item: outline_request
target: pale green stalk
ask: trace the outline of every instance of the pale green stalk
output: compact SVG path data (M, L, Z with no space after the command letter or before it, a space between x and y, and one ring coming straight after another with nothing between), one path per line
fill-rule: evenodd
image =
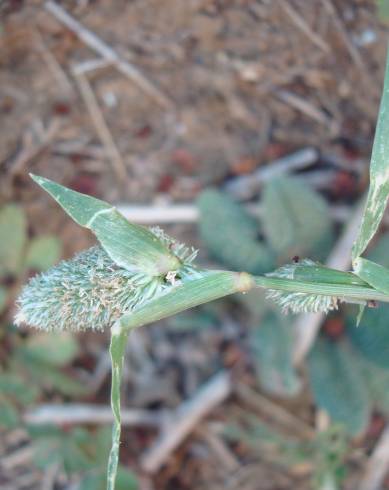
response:
M126 345L128 336L128 332L121 329L119 324L115 324L111 330L111 336L110 351L112 372L111 391L111 407L113 412L114 420L112 431L112 444L109 457L107 472L107 490L114 490L117 473L120 445L121 425L120 386Z

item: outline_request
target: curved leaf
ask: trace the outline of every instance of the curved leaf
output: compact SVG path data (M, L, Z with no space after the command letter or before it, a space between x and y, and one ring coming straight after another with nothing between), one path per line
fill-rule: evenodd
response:
M370 185L364 213L361 225L357 239L353 246L352 255L353 263L364 251L377 230L385 210L389 192L389 140L388 136L389 132L389 57L388 55L386 66L385 78L378 118L370 165Z
M179 267L179 261L150 230L142 226L130 223L112 206L96 198L76 192L48 179L30 174L34 181L50 194L77 223L93 231L100 243L114 262L121 267L130 271L139 271L152 276L162 275Z

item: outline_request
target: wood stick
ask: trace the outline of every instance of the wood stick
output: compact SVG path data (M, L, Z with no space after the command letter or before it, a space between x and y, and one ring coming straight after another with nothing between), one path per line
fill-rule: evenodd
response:
M381 490L383 482L389 470L389 425L387 425L379 439L373 452L368 461L366 469L359 485L358 490Z
M68 424L107 424L113 422L113 415L110 407L88 404L43 404L30 411L25 412L23 419L26 423L32 425L40 425L51 424L55 425ZM148 426L157 427L161 426L168 414L161 411L156 412L152 411L131 409L124 409L122 412L122 424L125 426L137 426L141 425Z
M199 219L199 209L194 205L178 205L174 204L162 205L131 205L122 203L116 206L120 213L122 213L129 221L146 225L165 224L171 224L184 223L191 224L196 223ZM330 213L332 218L337 222L343 222L348 221L352 212L351 207L344 205L330 206ZM259 218L263 215L263 206L253 204L244 206L249 213ZM389 215L385 215L383 223L389 226Z
M230 377L227 372L222 371L213 377L190 399L184 402L176 411L169 423L165 425L164 429L151 448L145 453L141 459L141 465L144 471L151 473L156 473L169 458L172 453L186 438L195 428L197 424L217 406L225 400L231 393L232 389Z
M380 90L376 80L371 76L369 70L367 70L365 63L360 53L353 43L350 39L346 29L332 1L333 0L321 0L323 5L326 10L332 17L332 21L338 31L347 50L351 58L355 65L359 70L366 82L371 91L373 89L376 95L379 94Z
M245 404L265 415L286 428L292 428L302 436L308 439L312 439L314 437L315 433L314 429L305 422L288 411L284 408L258 392L255 391L245 384L239 382L234 385L234 394Z
M331 133L331 134L336 135L339 133L339 123L334 119L330 117L306 99L299 96L289 91L285 90L276 90L272 93L280 100L295 109L306 115L317 122L327 127Z
M65 9L58 4L50 0L45 3L45 9L81 39L85 44L98 53L105 59L112 62L116 66L118 70L126 76L143 91L153 98L159 104L165 108L172 108L173 104L171 100L158 88L151 82L144 75L138 68L126 61L121 59L117 53L112 48L70 15Z
M314 32L304 19L296 10L296 9L291 7L287 1L283 0L281 3L281 5L284 10L289 17L300 30L318 47L327 54L331 51L330 47L318 34Z
M75 78L84 101L91 118L93 124L99 137L107 152L118 183L121 187L125 185L127 181L127 173L125 165L102 113L98 104L98 102L85 75L81 73L74 73Z
M286 174L292 171L306 168L314 164L319 159L319 153L314 147L307 147L275 160L268 164L263 166L251 174L236 178L225 185L225 190L227 191L237 199L244 200L252 198L258 190L261 184L268 181L277 176Z

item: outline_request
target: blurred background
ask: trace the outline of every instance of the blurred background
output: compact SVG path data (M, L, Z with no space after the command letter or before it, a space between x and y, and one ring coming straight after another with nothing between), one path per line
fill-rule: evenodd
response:
M0 489L103 490L110 432L108 333L47 334L13 326L16 296L27 279L94 243L94 236L71 221L28 177L28 171L48 177L76 190L114 203L130 220L147 225L159 225L176 238L200 249L198 262L206 266L265 273L295 257L309 257L347 271L350 251L360 217L359 202L368 186L369 161L385 65L389 12L386 2L363 0L257 0L88 0L53 2L2 0L0 6ZM286 316L262 294L255 293L214 302L136 331L129 340L123 386L123 430L118 490L187 490L389 489L389 306L369 309L356 328L356 309L343 307L329 315ZM389 267L387 219L369 251L370 257Z

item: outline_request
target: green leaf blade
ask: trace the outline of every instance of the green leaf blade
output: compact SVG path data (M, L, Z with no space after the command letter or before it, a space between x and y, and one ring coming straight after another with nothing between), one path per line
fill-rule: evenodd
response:
M388 136L389 132L389 57L388 55L386 66L384 86L380 106L371 159L370 170L370 185L364 213L358 236L352 251L352 258L354 263L356 258L362 255L370 241L376 232L380 223L385 210L389 193L389 140Z
M389 270L386 268L370 260L359 257L354 261L354 270L357 275L368 284L373 287L379 291L389 295Z
M51 195L69 215L80 225L93 231L102 246L117 265L131 271L140 271L153 276L163 275L169 271L179 268L179 261L161 242L151 231L144 227L130 223L113 207L101 200L74 191L43 177L31 175L32 179Z

